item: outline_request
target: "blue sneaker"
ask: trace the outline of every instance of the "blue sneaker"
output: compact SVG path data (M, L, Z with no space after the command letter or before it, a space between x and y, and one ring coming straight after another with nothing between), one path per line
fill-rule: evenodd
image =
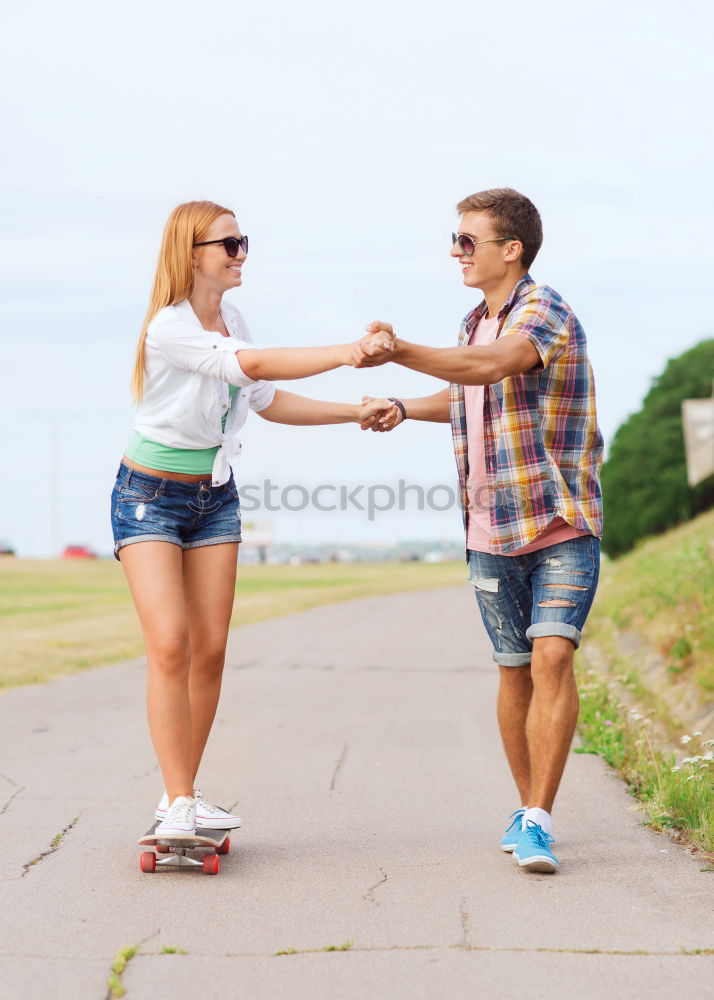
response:
M553 873L557 871L559 866L559 861L550 849L550 843L555 842L555 838L544 831L542 827L531 820L528 820L525 828L520 835L513 854L519 865L533 872Z
M501 849L505 852L513 852L516 846L521 833L522 818L524 814L525 810L522 808L512 813L509 819L512 821L508 827L501 841Z

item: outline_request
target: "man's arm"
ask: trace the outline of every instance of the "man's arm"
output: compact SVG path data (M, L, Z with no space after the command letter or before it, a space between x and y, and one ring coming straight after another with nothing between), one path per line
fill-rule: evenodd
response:
M402 400L408 419L432 422L450 423L449 404L449 391L447 387L434 394L425 397Z
M410 369L426 373L453 383L464 385L489 385L499 382L506 377L518 374L533 368L541 362L536 348L526 339L519 336L507 336L487 346L467 346L456 348L430 348L398 340L396 348L390 359Z
M405 408L408 419L420 421L450 423L449 404L449 389L444 389L432 395L425 397L410 399L400 399ZM394 403L391 408L381 414L377 413L361 423L362 430L370 429L381 432L392 430L404 420L400 409ZM363 403L372 401L371 397L364 396Z
M524 335L507 335L486 346L468 346L453 348L435 348L412 344L397 338L395 349L388 353L373 345L360 346L361 356L355 367L370 367L390 360L410 369L432 375L452 383L467 385L488 385L496 383L506 377L520 373L541 365L540 355L533 344ZM381 331L393 335L391 324L376 322L367 327L370 333Z

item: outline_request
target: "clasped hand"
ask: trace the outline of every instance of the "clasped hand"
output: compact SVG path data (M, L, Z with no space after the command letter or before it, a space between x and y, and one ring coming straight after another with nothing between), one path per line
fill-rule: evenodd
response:
M375 398L364 396L359 410L358 421L362 430L384 431L393 429L399 421L401 414L397 407L391 400L384 398Z
M367 336L353 345L351 356L351 364L357 368L375 367L383 364L390 360L396 348L396 337L390 324L375 320L366 327ZM392 430L401 420L401 412L391 400L384 398L380 399L364 396L359 414L359 421L362 430L385 431Z
M396 348L396 337L390 324L379 321L371 322L366 328L368 335L353 345L351 356L351 363L353 367L359 368L379 366L390 360L392 354Z

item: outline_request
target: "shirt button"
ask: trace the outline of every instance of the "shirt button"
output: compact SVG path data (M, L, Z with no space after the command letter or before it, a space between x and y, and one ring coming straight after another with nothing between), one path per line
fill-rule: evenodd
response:
M217 345L215 344L211 346L213 346L213 349L217 349Z

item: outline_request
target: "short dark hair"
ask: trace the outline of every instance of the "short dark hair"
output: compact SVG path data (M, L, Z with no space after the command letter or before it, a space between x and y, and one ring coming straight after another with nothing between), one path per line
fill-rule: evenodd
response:
M490 216L497 235L517 237L523 246L522 262L526 269L529 269L541 246L543 237L541 217L534 204L525 196L510 188L497 188L479 192L469 196L458 203L457 210L460 215L470 211L485 212Z

